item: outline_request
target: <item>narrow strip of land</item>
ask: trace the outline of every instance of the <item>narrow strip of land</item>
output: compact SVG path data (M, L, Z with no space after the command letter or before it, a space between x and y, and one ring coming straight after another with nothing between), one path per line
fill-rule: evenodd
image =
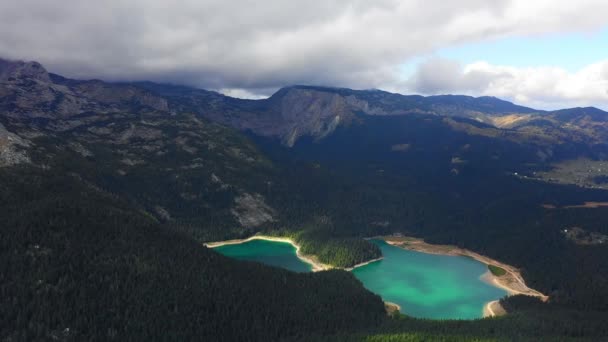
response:
M581 208L594 209L598 208L607 207L608 206L608 202L584 202L583 204L575 205L570 205L558 207L558 206L551 204L542 204L541 206L546 209L553 209L564 208L568 209L577 208Z
M501 316L507 313L504 309L500 304L499 300L495 300L490 302L489 302L484 306L483 313L483 317L490 317Z
M364 262L360 263L348 268L344 268L344 270L349 271L351 271L355 269L356 268L364 266L372 263L375 262L379 261L383 259L383 257L379 257L379 258L374 259Z

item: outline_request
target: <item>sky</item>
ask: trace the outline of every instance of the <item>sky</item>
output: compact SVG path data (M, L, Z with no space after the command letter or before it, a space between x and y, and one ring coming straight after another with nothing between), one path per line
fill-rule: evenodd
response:
M102 1L80 0L0 0L0 58L40 61L49 71L73 78L96 78L111 81L147 80L181 84L219 91L232 96L254 98L269 96L280 87L297 84L317 85L367 89L375 88L407 94L464 94L476 96L495 96L540 109L551 109L579 106L595 106L608 110L608 1L604 0L397 0L311 0L303 1L267 0L261 1L235 0L106 0Z

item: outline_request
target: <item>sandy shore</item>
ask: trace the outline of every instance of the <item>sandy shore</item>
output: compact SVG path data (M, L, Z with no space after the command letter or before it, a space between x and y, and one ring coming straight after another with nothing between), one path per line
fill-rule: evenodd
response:
M506 312L498 300L493 301L489 302L484 306L483 313L483 317L490 317L501 316L505 314L506 314Z
M204 245L210 248L214 248L226 245L239 244L254 240L263 240L281 242L289 243L296 248L296 254L299 259L311 265L313 273L314 272L332 269L343 269L347 271L351 271L356 268L367 265L371 263L379 261L383 259L383 257L378 258L354 265L353 267L345 268L340 268L321 263L313 256L304 255L304 254L300 252L300 247L296 242L289 238L260 235L255 235L246 239L238 239L215 242L205 243ZM401 310L401 307L395 303L384 301L386 310L389 315Z
M401 309L401 306L395 303L384 301L385 309L388 315L392 315L396 313L398 310L400 313Z
M532 289L527 286L519 270L512 266L498 261L469 250L449 245L434 245L426 243L421 239L409 237L383 236L381 239L385 240L389 244L410 250L432 254L460 256L467 256L472 258L487 265L494 265L503 268L507 273L501 276L495 276L489 270L481 276L481 280L485 281L494 286L504 289L510 295L520 294L538 297L545 301L549 297L536 290ZM484 317L495 316L501 315L506 313L504 309L500 305L499 301L493 301L486 304L484 308Z
M311 265L314 272L332 269L343 269L347 271L351 271L356 268L367 265L374 262L382 260L382 257L357 264L352 267L344 268L337 267L319 262L315 256L306 255L300 252L300 246L296 242L289 238L260 235L255 235L246 239L239 239L205 243L204 245L211 248L227 245L244 243L253 240L263 240L288 243L292 245L296 248L296 254L299 259Z
M311 265L312 267L312 271L314 272L331 269L336 267L319 262L314 256L303 255L300 250L300 246L291 239L289 238L268 236L262 235L255 235L246 239L239 239L223 241L207 243L203 244L210 248L215 248L221 246L235 244L239 244L247 242L253 240L264 240L271 241L288 243L292 245L296 248L296 254L299 259Z

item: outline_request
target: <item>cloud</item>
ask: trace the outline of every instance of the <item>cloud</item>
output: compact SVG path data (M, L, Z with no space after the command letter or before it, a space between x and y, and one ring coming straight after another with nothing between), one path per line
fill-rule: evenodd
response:
M421 64L410 79L404 85L405 90L426 94L449 93L462 93L474 95L484 95L495 96L511 100L524 105L540 108L555 109L563 107L584 106L595 104L608 110L608 59L591 64L573 73L558 67L532 67L524 68L508 66L493 65L486 62L476 62L463 66L456 62L444 59L434 58Z
M365 88L391 88L400 83L400 65L414 57L427 54L443 47L511 36L594 30L605 24L608 3L603 0L580 0L575 3L569 0L470 0L450 1L428 0L338 0L334 1L320 0L297 1L267 0L263 2L250 0L189 0L175 1L143 0L68 0L58 1L36 0L0 1L0 56L39 61L52 71L71 77L116 80L149 80L179 83L255 96L288 84L313 84ZM487 74L469 75L453 84L463 84L472 89L484 89ZM445 65L446 72L454 71L453 66ZM430 89L439 85L430 83L425 86Z
M456 92L473 94L481 92L488 87L490 82L495 78L501 76L486 70L478 70L476 69L464 70L459 62L451 60L439 58L433 58L426 61L420 65L414 74L406 83L406 87L423 94L452 93Z

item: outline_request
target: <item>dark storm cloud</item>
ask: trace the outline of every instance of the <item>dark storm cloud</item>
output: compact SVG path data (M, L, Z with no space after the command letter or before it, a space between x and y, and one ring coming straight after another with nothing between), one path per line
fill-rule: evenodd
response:
M574 29L592 28L602 23L605 6L602 1L582 1L565 13L556 10L556 1L538 1L536 10L545 10L543 18L539 20L538 13L527 13L522 6L530 1L512 0L463 0L459 1L387 0L374 1L354 0L262 1L120 1L116 0L92 1L0 0L0 55L4 57L40 61L52 71L72 77L117 80L145 79L186 84L215 89L241 89L251 93L262 92L288 84L314 84L344 86L358 88L393 87L401 83L399 66L410 58L447 45L518 34L531 34L560 30L569 23Z

